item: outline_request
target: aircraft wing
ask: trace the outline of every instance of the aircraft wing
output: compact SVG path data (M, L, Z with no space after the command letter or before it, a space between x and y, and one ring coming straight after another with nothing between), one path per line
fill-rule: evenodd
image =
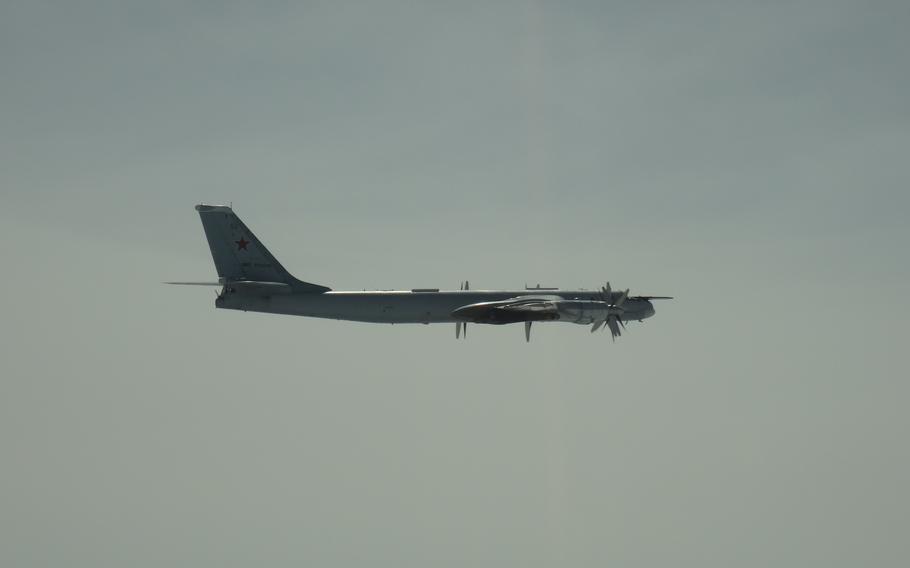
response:
M498 307L499 309L515 313L525 313L532 314L537 313L550 312L555 309L554 301L549 299L542 299L528 300L524 299L520 301L511 302Z
M557 318L556 302L562 298L555 296L524 296L503 300L470 304L456 309L451 313L454 317L468 321L473 321L479 323L501 324L528 321L552 320Z

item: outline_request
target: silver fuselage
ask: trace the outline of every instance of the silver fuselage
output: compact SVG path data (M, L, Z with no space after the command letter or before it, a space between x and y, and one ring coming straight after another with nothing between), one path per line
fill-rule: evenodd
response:
M531 297L556 300L602 300L601 293L587 290L498 290L494 291L474 290L428 291L332 291L321 293L298 293L264 296L234 293L227 289L215 303L218 308L355 321L382 323L445 323L460 321L451 314L455 310L466 305L524 297ZM631 298L623 304L624 313L621 319L628 321L645 319L654 315L653 305L648 300ZM572 323L591 323L588 321L575 321Z

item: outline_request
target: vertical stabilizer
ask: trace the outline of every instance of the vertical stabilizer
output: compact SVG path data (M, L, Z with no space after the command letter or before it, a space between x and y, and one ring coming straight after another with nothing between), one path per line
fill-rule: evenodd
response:
M199 213L212 255L218 276L226 281L243 281L272 282L288 284L296 291L309 292L325 292L330 288L300 281L295 278L287 271L239 218L230 207L200 204L195 207Z

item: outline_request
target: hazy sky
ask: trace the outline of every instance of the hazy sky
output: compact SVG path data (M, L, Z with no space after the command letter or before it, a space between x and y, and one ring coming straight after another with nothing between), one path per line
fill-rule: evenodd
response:
M910 432L907 344L910 184L910 2L178 2L0 0L0 248L6 265L0 293L0 566L229 566L462 567L469 566L902 567L910 564ZM470 328L467 341L455 341L454 325L384 326L215 310L211 289L166 287L161 280L209 280L215 273L193 204L228 202L297 277L339 289L437 287L513 288L528 284L595 288L606 281L635 293L677 296L617 341L568 324L537 325L529 345L520 326Z

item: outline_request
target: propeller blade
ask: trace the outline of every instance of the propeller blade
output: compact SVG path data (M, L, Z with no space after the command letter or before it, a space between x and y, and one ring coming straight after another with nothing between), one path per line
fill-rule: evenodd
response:
M532 322L530 321L526 321L525 324L525 328L526 342L530 342L530 335Z
M602 288L604 296L604 301L610 304L611 300L611 296L612 292L610 283L608 281L605 288Z
M614 343L616 337L621 335L620 329L617 323L617 318L614 316L610 316L607 321L607 325L610 329Z
M458 321L460 322L456 322L456 339L459 339L460 337L462 322Z
M622 319L618 319L618 321L623 330L626 330L626 327L623 320Z
M467 333L467 322L462 322L462 329L464 338L466 339Z
M469 281L466 280L464 284L464 290L469 290Z
M615 308L620 308L624 302L625 302L628 297L629 291L629 289L625 289L627 290L623 291L617 300L615 304Z
M590 331L591 331L592 334L602 327L606 320L598 320L596 321L595 321Z

